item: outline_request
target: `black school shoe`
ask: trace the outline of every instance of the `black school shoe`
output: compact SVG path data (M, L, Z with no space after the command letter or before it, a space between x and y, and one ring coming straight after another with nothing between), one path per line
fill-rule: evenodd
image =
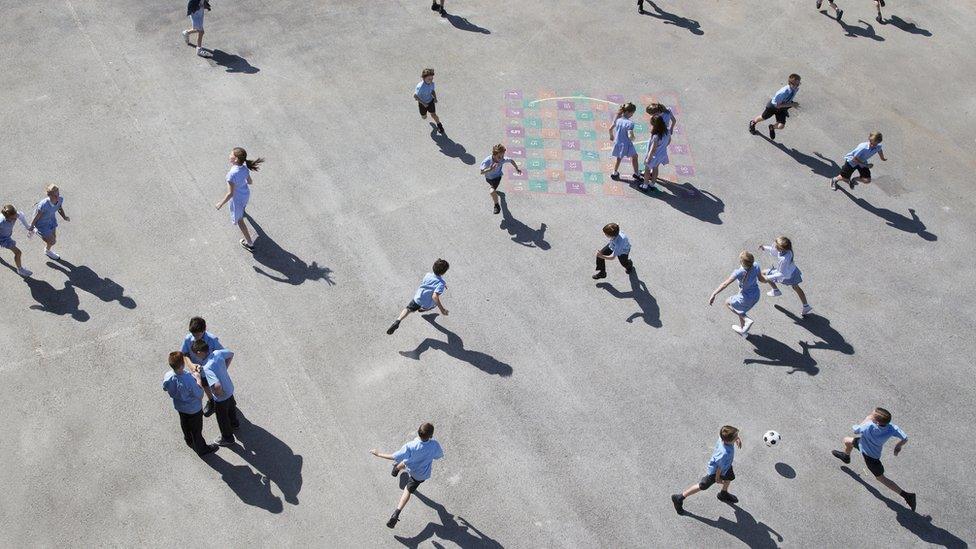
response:
M440 7L439 11L441 17L447 17L447 13L444 7Z
M749 133L755 135L759 134L755 127L755 122L750 120L749 125Z
M398 328L400 324L400 320L395 320L388 329L386 333L391 336Z
M594 280L606 278L608 274L604 271L599 271L592 275L592 277Z
M676 512L679 516L684 514L683 505L683 501L684 499L681 494L673 494L671 497L672 502Z
M850 455L838 450L832 450L831 454L835 457L840 460L846 464L850 464Z
M391 476L396 477L397 477L399 472L397 469L398 463L394 462L394 463L392 467Z
M219 448L219 446L215 444L209 444L211 445L207 445L206 450L198 454L199 457L203 457L212 453L216 452Z
M836 15L836 19L839 23L841 21L844 11L842 10L838 10Z
M204 417L209 417L215 413L214 405L214 401L209 399L208 400L205 406L203 411Z
M498 204L494 204L493 209L493 213L495 214L499 214L501 210L500 205Z
M717 495L717 499L724 502L733 504L739 501L737 497L730 493L721 489Z
M386 524L387 527L393 529L399 520L397 515L392 515Z
M441 135L446 135L445 132L443 125L440 123L438 123L436 127L438 131Z
M905 501L913 512L916 510L916 493L908 493L906 492L904 496Z
M770 140L771 139L775 139L776 135L775 128L775 126L771 124L768 127Z
M437 3L436 2L432 2L431 9L433 11L438 11L439 9L439 7Z
M884 21L881 15L880 14L876 16L876 21L880 24L884 24Z
M817 0L816 5L816 9L820 9L822 5L822 1L824 0Z

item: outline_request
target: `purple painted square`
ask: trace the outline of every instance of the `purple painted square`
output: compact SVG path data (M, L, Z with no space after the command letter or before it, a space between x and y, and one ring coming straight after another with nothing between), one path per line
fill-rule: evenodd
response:
M561 146L563 150L580 150L580 142L577 140L561 140Z
M524 128L521 126L509 126L507 130L507 135L514 137L522 137L524 134Z
M582 171L582 162L579 160L565 160L564 163L564 171Z
M693 166L681 165L675 165L674 167L677 174L683 176L694 176L695 171Z
M673 135L683 135L683 130L681 126L675 126L672 132Z
M523 96L521 90L510 90L506 92L507 99L512 100L521 100Z
M518 158L525 158L525 147L511 147L506 150L508 156Z
M671 144L669 148L670 153L676 154L687 155L689 151L688 145L684 144Z
M574 120L559 120L559 128L562 130L577 130L577 122Z
M510 118L521 118L523 115L523 110L520 108L506 108L506 115Z
M617 94L611 94L606 96L607 100L618 104L623 103L624 99L623 95Z
M569 194L585 194L585 185L580 182L566 182L566 192Z
M557 101L557 106L558 110L568 110L570 111L575 110L575 103L572 101L559 100L561 101Z
M521 173L517 172L513 168L509 170L507 174L511 179L516 180L523 180L527 179L527 175L524 169Z

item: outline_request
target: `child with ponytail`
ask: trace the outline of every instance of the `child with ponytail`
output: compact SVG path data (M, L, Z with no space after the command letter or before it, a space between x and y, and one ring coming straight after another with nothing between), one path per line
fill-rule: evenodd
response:
M624 157L631 158L633 169L633 180L638 181L643 181L639 173L637 152L633 142L634 136L634 122L630 119L636 111L636 106L629 102L620 106L610 131L610 140L615 142L611 155L616 159L611 178L615 180L619 179L619 165Z
M238 226L244 236L239 243L249 251L253 251L254 247L253 241L246 225L243 220L246 206L249 200L250 194L249 186L253 184L250 172L259 170L259 165L265 161L262 157L250 161L244 148L236 147L230 153L229 160L232 165L226 177L228 187L227 192L221 201L216 204L216 210L221 209L226 203L230 202L231 221Z

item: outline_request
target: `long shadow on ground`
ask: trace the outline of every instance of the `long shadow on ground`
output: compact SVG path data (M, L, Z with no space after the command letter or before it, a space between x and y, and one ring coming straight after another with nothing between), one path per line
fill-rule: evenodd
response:
M469 364L488 374L503 377L511 376L513 371L511 366L496 359L492 356L482 352L465 349L463 341L457 334L448 330L436 322L437 314L433 313L421 316L436 329L447 336L447 342L430 338L423 340L414 351L399 351L402 356L415 360L419 360L421 355L429 349L439 350L458 360Z

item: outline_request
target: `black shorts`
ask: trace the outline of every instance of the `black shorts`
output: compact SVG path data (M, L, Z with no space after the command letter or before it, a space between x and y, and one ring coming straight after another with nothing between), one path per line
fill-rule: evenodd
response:
M425 481L418 480L411 476L409 476L409 480L405 487L410 494L414 493L419 486Z
M412 312L416 312L422 310L422 309L421 305L414 300L410 301L405 308L409 311Z
M865 464L869 471L876 477L884 474L885 470L881 460L862 454ZM853 442L853 446L860 451L859 444L860 437L856 437Z
M432 100L427 106L418 101L418 106L419 112L421 116L425 116L429 113L436 113L436 103Z
M699 490L706 490L714 484L716 483L714 474L703 476L699 483ZM730 467L726 473L721 475L721 479L724 481L731 481L735 479L735 476L733 467Z
M785 125L787 116L789 116L788 109L775 107L771 102L765 108L761 116L762 120L766 120L774 116L777 122Z
M858 173L861 178L871 179L871 174L870 169L866 167L856 167L850 164L850 162L845 162L844 166L841 169L840 176L844 179L849 179L856 169Z
M497 190L498 187L502 179L501 175L499 177L491 179L486 177L486 182L491 186L492 190Z

